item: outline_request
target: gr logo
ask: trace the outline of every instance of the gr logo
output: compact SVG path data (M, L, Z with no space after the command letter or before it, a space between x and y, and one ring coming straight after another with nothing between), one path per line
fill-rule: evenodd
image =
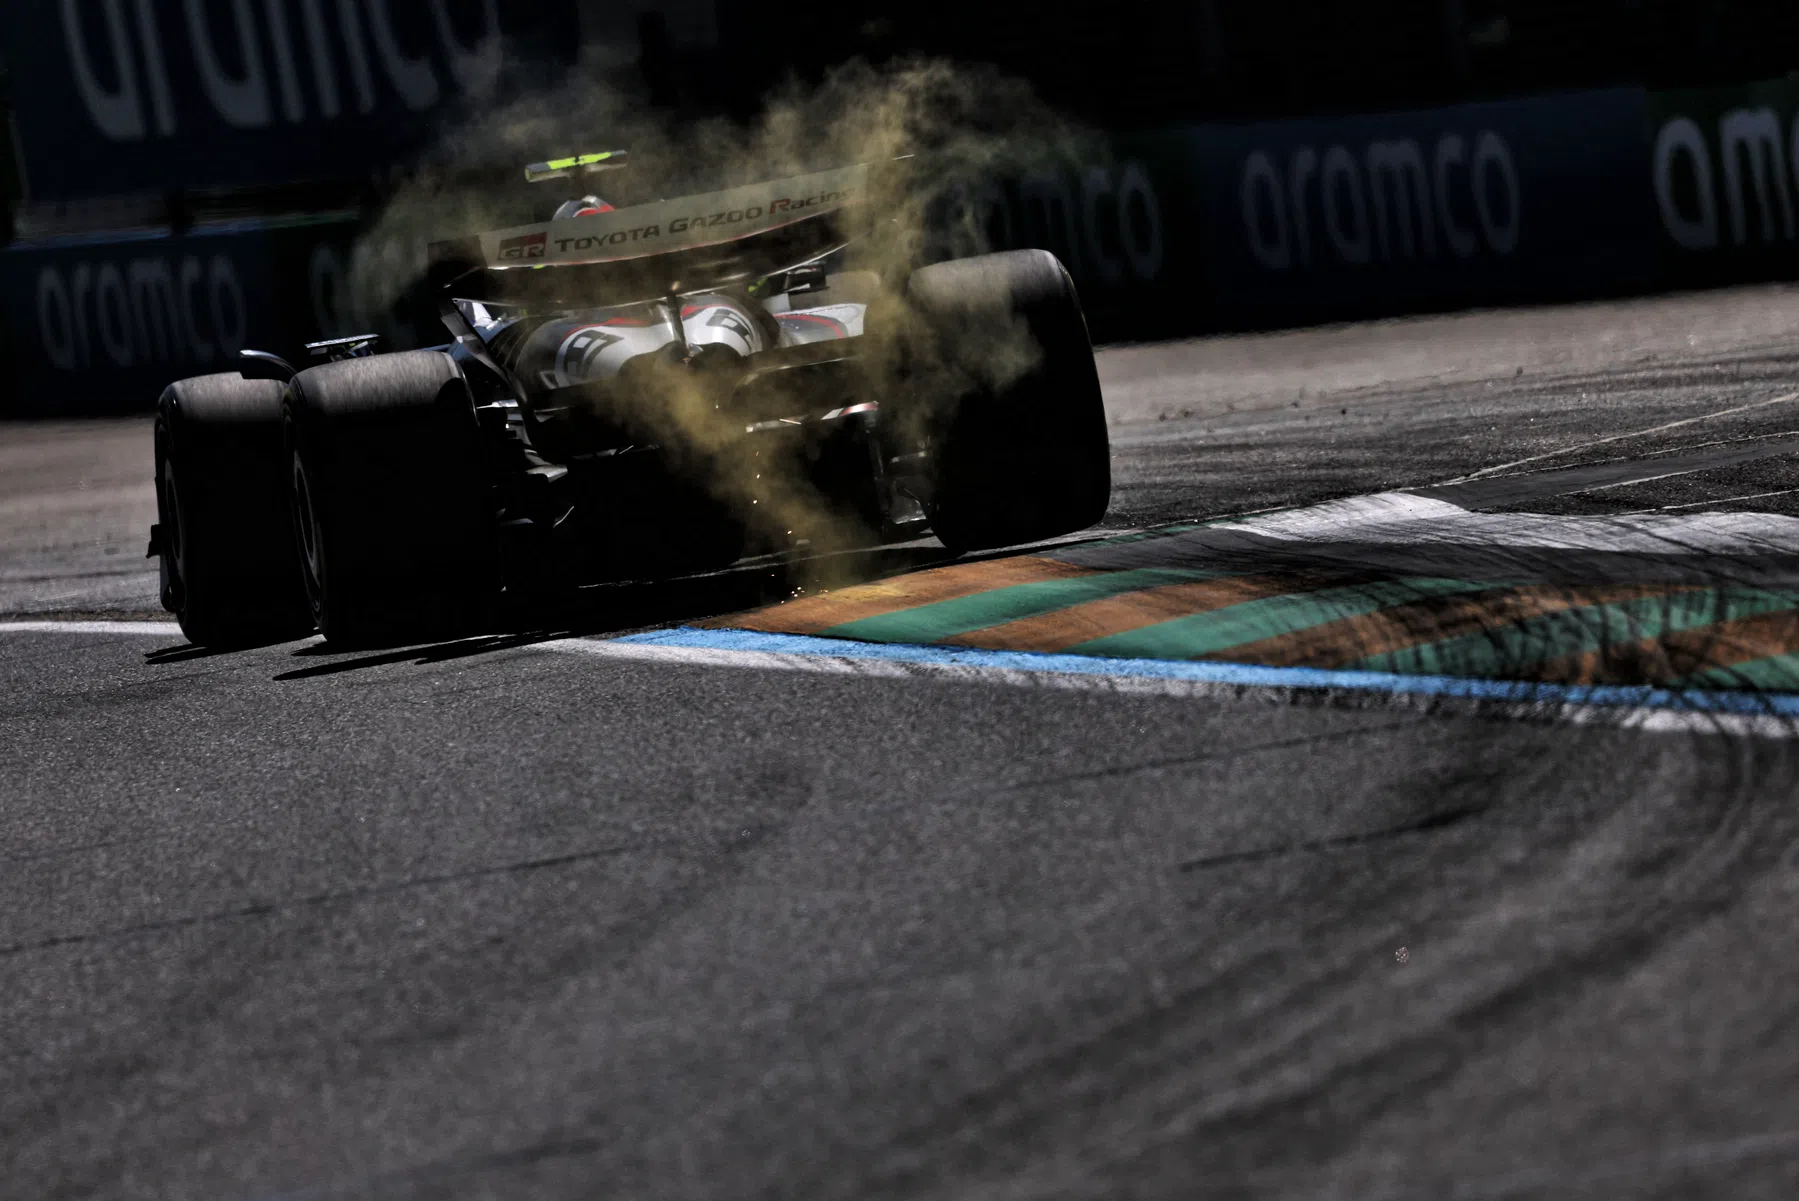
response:
M506 260L519 260L540 259L545 257L547 242L547 232L538 232L501 240L498 249L500 258Z

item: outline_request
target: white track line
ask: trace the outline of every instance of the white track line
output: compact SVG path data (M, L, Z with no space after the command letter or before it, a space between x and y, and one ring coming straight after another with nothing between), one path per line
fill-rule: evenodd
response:
M1639 430L1605 437L1558 450L1528 457L1487 468L1429 486L1433 488L1469 482L1531 464L1576 453L1616 442L1663 432L1724 416L1750 411L1799 400L1799 392L1791 392L1773 398Z
M1716 505L1729 504L1788 495L1799 493L1799 488L1791 488L1767 492L1661 506L1655 508L1617 513L1610 516L1623 517L1636 516Z
M75 634L138 635L157 637L179 637L183 633L176 622L154 621L38 621L0 621L0 633L64 633Z

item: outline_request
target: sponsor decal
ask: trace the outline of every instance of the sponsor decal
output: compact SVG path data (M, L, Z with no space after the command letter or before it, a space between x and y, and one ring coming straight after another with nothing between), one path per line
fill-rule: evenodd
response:
M703 214L690 218L678 218L670 223L669 230L671 234L684 233L691 229L715 228L721 225L737 225L747 220L755 220L763 215L763 210L760 205L748 210L734 210L727 212L719 212L708 215Z
M708 304L686 307L683 312L683 322L688 342L695 346L714 343L727 345L745 355L756 353L763 349L763 340L748 316L729 306Z
M624 230L619 230L609 233L557 238L556 244L559 254L564 255L611 247L622 246L632 242L660 237L661 230L658 224ZM540 250L533 257L544 258L542 247L549 235L543 233L528 236L536 238ZM511 239L507 241L519 241L524 239ZM502 242L502 248L508 243Z
M598 359L606 350L624 340L620 336L606 332L595 325L585 325L572 330L564 337L556 353L556 386L566 386L598 377L601 373Z
M866 167L854 167L749 186L721 192L637 206L486 234L481 239L486 259L491 267L608 262L710 245L764 232L860 202L866 191Z
M783 197L770 202L768 208L770 212L797 212L805 209L828 206L848 202L851 194L846 190L821 193L817 195L801 197Z
M510 261L540 259L544 258L547 240L547 234L542 231L502 240L499 244L499 258Z

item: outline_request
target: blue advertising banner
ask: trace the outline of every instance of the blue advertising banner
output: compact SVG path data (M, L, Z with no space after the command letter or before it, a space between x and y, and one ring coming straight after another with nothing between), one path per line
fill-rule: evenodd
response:
M1190 130L1190 152L1203 179L1203 211L1179 217L1205 223L1208 267L1221 319L1231 325L1401 311L1409 307L1552 299L1626 289L1648 283L1654 267L1657 234L1648 176L1647 97L1641 89L1614 89L1454 106L1442 109Z
M949 200L943 255L1029 245L1054 250L1075 276L1097 341L1136 340L1459 305L1551 300L1626 291L1656 284L1663 230L1650 170L1648 98L1641 90L1622 89L1335 119L1176 129L1117 137L1032 171L971 186ZM421 269L423 245L371 245L352 220L196 234L184 237L15 246L0 253L0 289L17 381L15 411L68 412L147 407L169 378L223 368L244 345L297 355L301 341L363 331L409 339L413 326L381 296Z
M11 247L0 253L0 308L8 333L13 415L49 416L148 409L172 379L230 369L240 348L266 349L299 362L305 341L372 331L404 343L412 331L400 328L380 302L370 300L368 281L406 277L416 269L420 247L377 247L357 239L357 222L337 220L271 227L243 227L174 237L93 239Z
M1799 266L1799 224L1796 220L1795 168L1799 168L1799 78L1790 77L1741 85L1654 93L1650 99L1654 131L1651 168L1665 268L1672 281L1689 285L1768 278L1791 278Z
M546 62L573 61L579 33L571 0L354 0L8 0L0 41L9 71L28 199L51 200L120 192L244 186L354 177L386 166L424 143L436 121L477 110L507 93L509 75L530 71L540 83Z
M1083 148L1086 153L1048 162L1036 170L991 180L954 198L942 220L951 229L974 231L977 236L963 244L952 239L940 249L947 254L968 254L1000 249L1041 248L1058 255L1077 285L1093 337L1099 341L1135 340L1192 333L1208 324L1209 304L1200 268L1204 261L1203 229L1196 218L1202 204L1188 130L1125 134Z

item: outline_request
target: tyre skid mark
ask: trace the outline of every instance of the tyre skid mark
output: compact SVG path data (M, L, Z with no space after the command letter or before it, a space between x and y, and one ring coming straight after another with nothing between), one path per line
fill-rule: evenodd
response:
M1288 634L1224 649L1212 657L1239 663L1261 663L1278 666L1347 667L1373 657L1413 648L1428 640L1480 634L1501 626L1584 607L1668 595L1685 589L1647 585L1576 586L1541 584L1488 590L1468 595L1432 597ZM1545 682L1590 683L1627 682L1614 676L1564 680L1544 675Z
M1714 684L1725 684L1734 668L1759 661L1779 661L1793 670L1779 685L1784 690L1799 690L1799 663L1792 658L1791 648L1799 647L1799 611L1783 610L1732 618L1692 630L1674 631L1582 652L1544 664L1540 673L1546 681L1573 684L1593 684L1629 678L1655 678L1675 680L1692 687L1707 687L1707 675L1715 676Z
M1187 873L1219 867L1264 861L1296 854L1325 852L1349 848L1411 835L1434 832L1478 818L1492 807L1484 804L1458 807L1428 815L1399 825L1322 839L1220 854L1187 861L1179 864L1178 871Z
M46 950L190 928L222 922L272 916L283 911L346 903L472 880L553 869L606 859L645 849L642 844L619 844L585 851L506 864L478 867L351 889L257 902L217 911L148 921L122 927L61 935L0 946L0 958Z

